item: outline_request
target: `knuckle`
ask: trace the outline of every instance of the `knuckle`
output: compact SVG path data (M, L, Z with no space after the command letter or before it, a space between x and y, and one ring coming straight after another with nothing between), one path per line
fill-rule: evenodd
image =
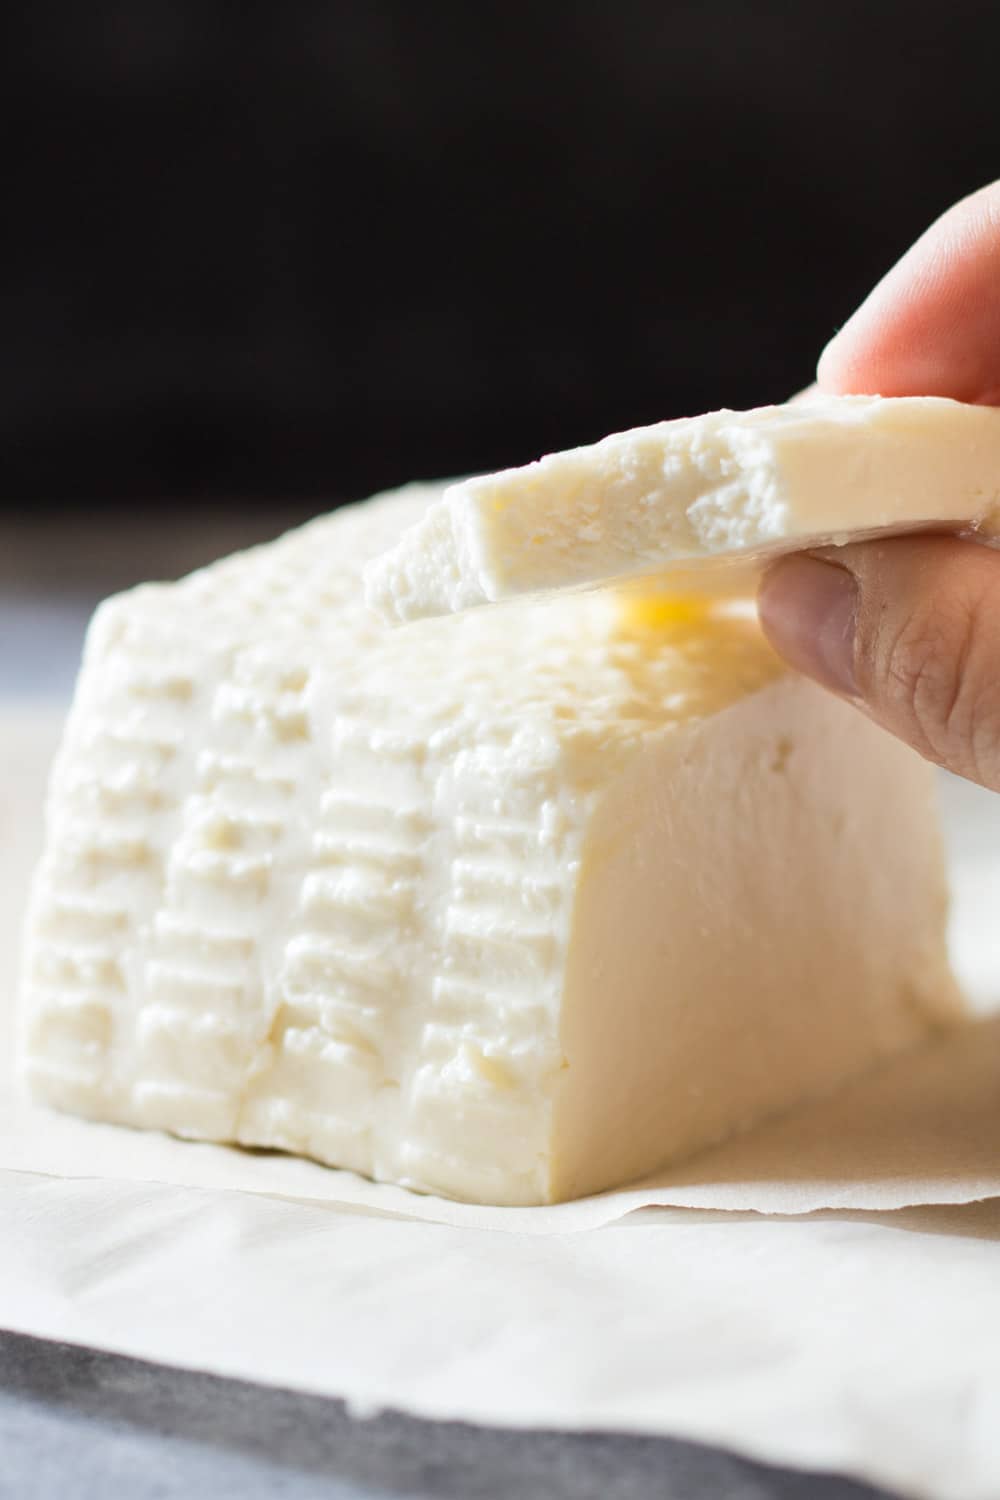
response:
M926 758L982 780L1000 756L1000 671L990 670L989 652L1000 654L1000 637L990 643L987 625L975 601L946 604L935 598L909 616L879 643L875 688L878 696L894 716L903 715L909 730L908 738Z

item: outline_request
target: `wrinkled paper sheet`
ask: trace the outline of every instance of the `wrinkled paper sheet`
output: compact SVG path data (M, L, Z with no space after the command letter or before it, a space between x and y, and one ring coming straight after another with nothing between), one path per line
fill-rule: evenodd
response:
M192 1368L341 1397L363 1411L388 1405L418 1415L521 1427L599 1428L690 1437L779 1463L848 1472L917 1496L993 1500L1000 1494L1000 946L993 941L1000 904L1000 800L953 781L942 786L953 856L955 961L983 1019L947 1041L914 1052L836 1095L636 1187L549 1209L485 1209L422 1197L277 1155L245 1153L73 1120L31 1107L12 1078L14 974L27 874L39 847L43 781L57 732L57 715L35 708L0 719L0 1065L8 1069L0 1097L0 1326Z

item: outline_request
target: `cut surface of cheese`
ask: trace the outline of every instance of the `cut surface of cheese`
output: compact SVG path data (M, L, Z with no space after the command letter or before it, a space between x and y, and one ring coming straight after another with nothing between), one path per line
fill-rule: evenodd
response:
M106 602L95 617L48 800L46 849L35 881L25 949L23 1066L35 1096L69 1112L211 1140L278 1148L423 1190L500 1204L531 1204L582 1194L626 1181L822 1091L961 1015L944 948L945 889L929 767L845 706L782 670L752 621L587 593L390 631L364 606L360 570L440 495L424 486L346 510L171 585L148 585Z
M593 445L553 454L526 466L457 483L386 556L373 561L365 578L369 601L387 620L402 621L460 610L509 597L661 574L672 588L705 593L752 593L763 561L783 551L916 527L967 525L992 531L1000 497L1000 409L965 405L943 398L821 397L743 412L721 411L614 434Z

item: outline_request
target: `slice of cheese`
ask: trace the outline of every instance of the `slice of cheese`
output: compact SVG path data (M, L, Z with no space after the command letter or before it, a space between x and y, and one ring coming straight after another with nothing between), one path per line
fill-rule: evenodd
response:
M512 596L664 573L673 589L718 593L752 593L763 560L790 549L927 526L975 525L991 530L1000 499L1000 410L940 399L861 397L824 397L744 412L721 411L615 434L591 446L554 454L528 466L457 483L387 555L371 564L366 581L369 601L388 620L401 621L450 612Z
M608 594L580 595L389 631L363 605L360 571L440 494L418 488L322 519L270 546L224 561L172 586L142 586L98 611L51 787L46 848L35 885L26 943L24 1067L35 1095L66 1111L200 1138L283 1149L415 1188L501 1204L536 1204L618 1184L822 1091L961 1014L944 949L945 888L929 770L916 756L810 684L785 674L749 619L717 617Z

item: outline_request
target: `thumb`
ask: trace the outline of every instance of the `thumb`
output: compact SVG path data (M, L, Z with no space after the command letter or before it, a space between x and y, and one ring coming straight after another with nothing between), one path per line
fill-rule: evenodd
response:
M1000 790L1000 552L978 543L953 537L925 535L867 542L785 557L770 567L761 584L759 606L762 626L773 647L794 667L856 703L867 715L932 761L994 790Z

